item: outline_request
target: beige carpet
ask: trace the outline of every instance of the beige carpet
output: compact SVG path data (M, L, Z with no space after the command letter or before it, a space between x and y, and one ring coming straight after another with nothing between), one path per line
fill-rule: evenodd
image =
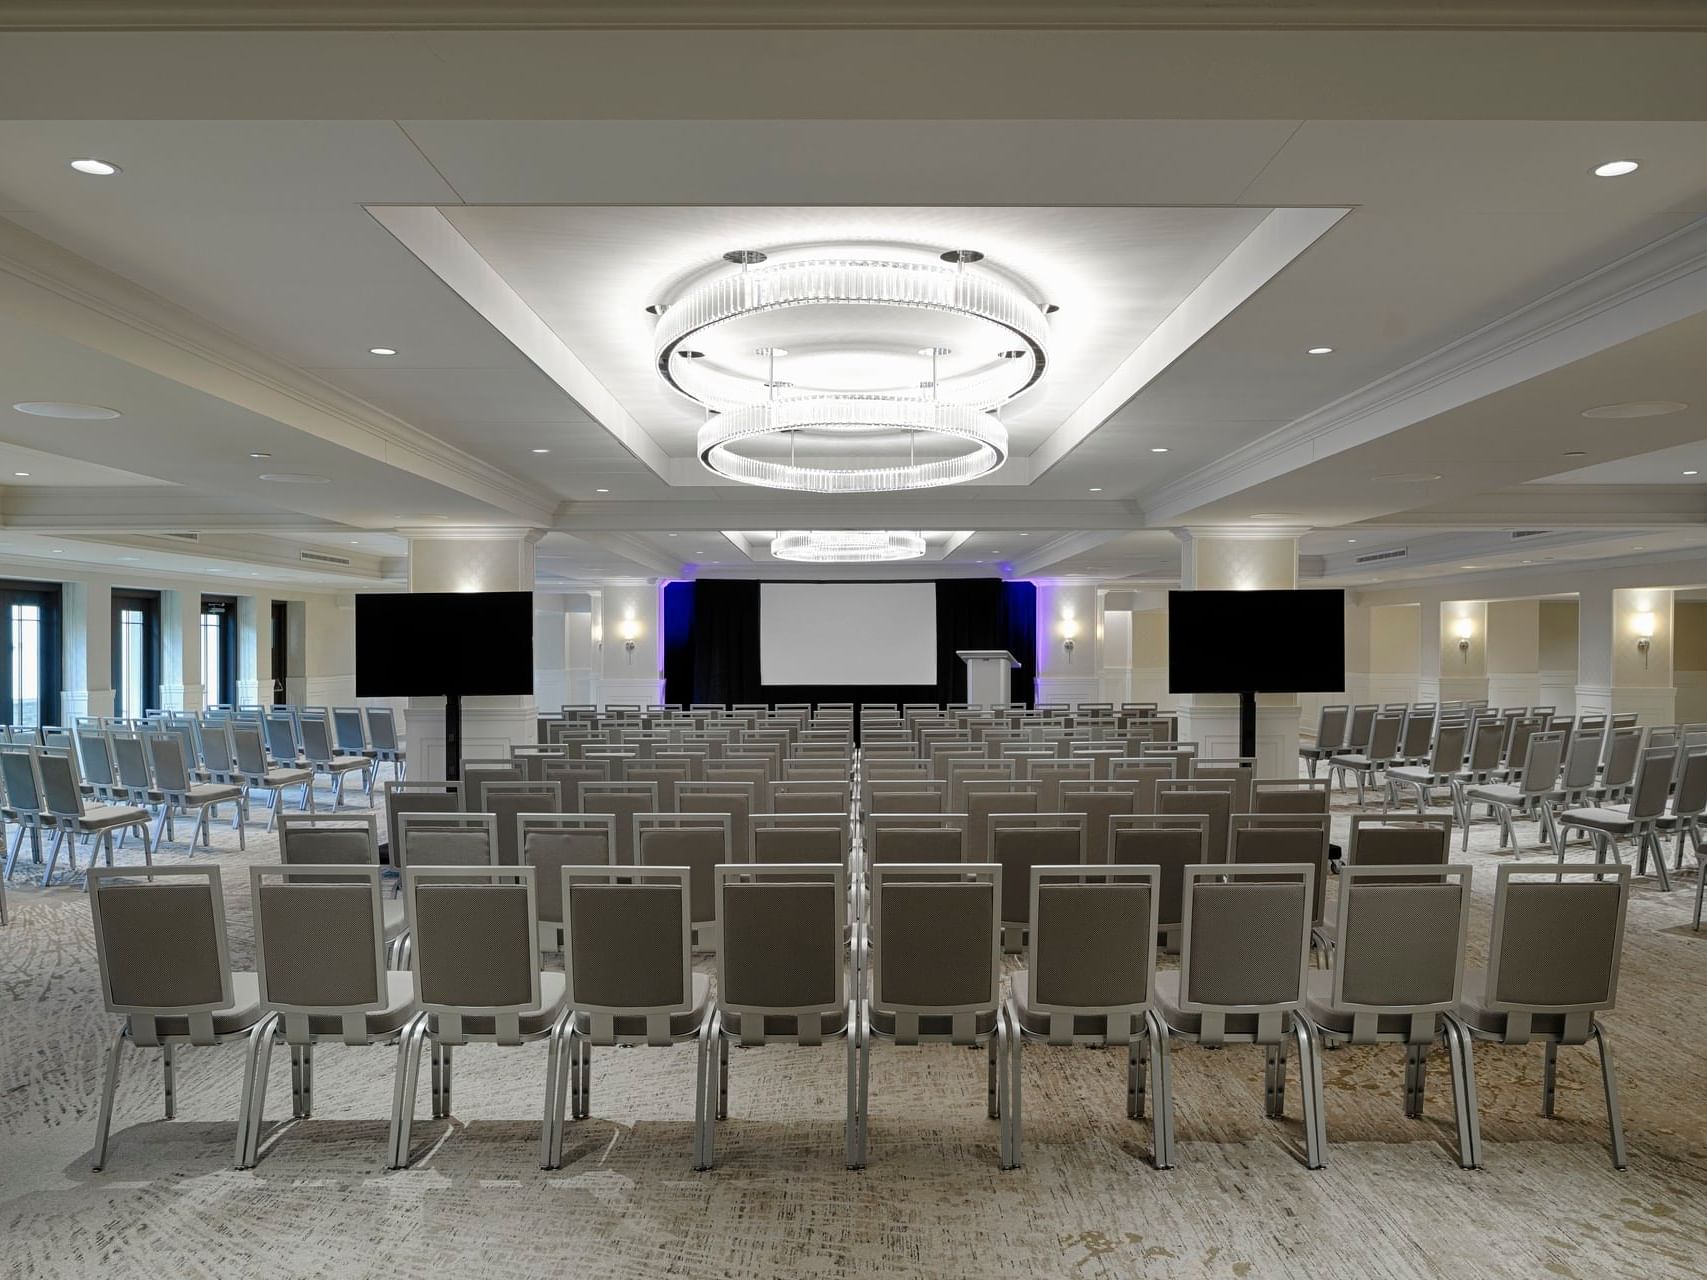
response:
M1608 1018L1620 1073L1632 1167L1611 1169L1593 1051L1562 1053L1558 1119L1539 1117L1541 1050L1478 1050L1486 1170L1457 1169L1445 1059L1431 1060L1426 1121L1404 1119L1400 1054L1348 1049L1327 1055L1329 1167L1313 1174L1302 1168L1295 1079L1289 1121L1263 1119L1260 1050L1182 1047L1176 1056L1179 1168L1160 1173L1148 1165L1149 1126L1123 1118L1124 1066L1116 1053L1027 1047L1025 1168L997 1170L995 1125L983 1115L983 1054L969 1050L874 1048L869 1169L842 1168L842 1048L736 1051L716 1171L691 1171L692 1048L600 1050L592 1120L573 1126L562 1171L536 1168L543 1048L461 1050L454 1123L418 1121L412 1170L382 1170L394 1057L389 1049L319 1051L316 1117L269 1135L257 1170L230 1168L242 1048L192 1049L180 1055L179 1120L161 1120L157 1058L128 1057L106 1173L88 1169L101 1058L112 1021L100 1008L86 898L77 889L10 886L13 923L0 932L0 1267L10 1276L573 1276L1230 1277L1707 1276L1707 937L1688 930L1692 875L1670 896L1641 880L1631 909L1619 1009ZM240 866L277 855L257 824L242 855L229 829L218 833L235 963L248 965L252 937ZM1472 923L1477 957L1485 944L1493 864L1491 827L1471 841L1481 879ZM288 1058L275 1054L268 1107L273 1120L289 1112Z

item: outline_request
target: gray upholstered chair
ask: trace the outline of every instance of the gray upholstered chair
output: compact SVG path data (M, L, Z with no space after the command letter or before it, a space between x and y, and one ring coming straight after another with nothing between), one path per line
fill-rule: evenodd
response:
M372 782L377 770L377 765L364 754L345 755L337 752L333 744L331 724L325 719L305 717L301 720L303 758L316 774L328 776L332 780L334 812L341 806L344 786L349 773L360 773L365 798L370 807L372 803Z
M377 860L367 865L250 868L257 978L263 1015L250 1035L236 1167L249 1169L257 1163L273 1042L281 1037L291 1051L293 1118L308 1118L313 1112L314 1045L330 1040L357 1047L394 1041L419 1012L412 973L390 969L386 907Z
M231 730L236 775L245 792L261 791L269 798L268 832L273 829L278 812L280 793L292 787L301 787L300 809L312 811L314 807L313 783L315 775L312 769L291 764L275 766L269 762L260 731L250 726L232 723ZM115 759L123 766L118 756L118 741L114 739Z
M1183 871L1183 934L1180 969L1156 974L1156 1008L1167 1034L1158 1036L1154 1054L1159 1167L1171 1167L1175 1148L1170 1041L1176 1038L1209 1046L1237 1043L1259 1044L1267 1049L1265 1113L1273 1119L1284 1116L1287 1039L1296 1040L1300 1067L1306 1166L1314 1170L1323 1166L1322 1084L1316 1034L1305 1013L1314 880L1313 868L1294 864L1253 864L1240 866L1201 865Z
M43 873L42 884L45 888L51 879L60 849L67 848L69 874L76 874L76 845L79 840L92 837L99 842L89 857L93 867L99 848L104 845L108 867L113 865L115 831L136 829L142 836L145 863L153 865L145 810L139 807L88 803L82 794L70 748L28 748L32 754L43 813L53 826L54 836Z
M1351 710L1349 704L1328 704L1319 709L1317 729L1310 746L1299 745L1298 756L1308 765L1310 778L1315 779L1320 762L1345 749L1345 736L1348 728Z
M867 873L879 865L899 863L943 863L964 860L966 855L967 815L934 813L926 814L887 814L873 813L866 816L863 864Z
M851 812L851 786L845 779L841 781L790 779L773 783L771 787L773 813L780 814L837 812L845 816Z
M1035 866L1028 877L1030 931L1024 967L1010 972L1010 991L1005 1008L1009 1040L1008 1092L1003 1106L1006 1132L1003 1166L1023 1164L1022 1049L1027 1038L1063 1045L1124 1047L1127 1055L1127 1115L1134 1120L1143 1116L1146 1068L1156 1027L1151 1007L1155 976L1160 868L1104 863L1093 866ZM1152 1129L1152 1154L1157 1154L1157 1130Z
M633 845L636 851L636 865L684 867L689 868L690 910L693 949L702 952L715 952L718 948L715 872L718 866L735 862L735 853L731 841L731 818L727 813L658 813L637 815L634 819Z
M608 814L551 814L521 813L515 819L517 847L521 864L535 868L540 951L561 952L565 919L561 889L561 869L566 866L615 866L615 818Z
M562 1047L570 1016L564 975L539 970L534 870L530 867L437 867L416 865L405 867L404 890L413 949L411 967L420 1010L400 1034L389 1169L408 1166L422 1043L431 1041L432 1113L436 1119L452 1114L452 1050L473 1041L512 1047L544 1040L548 1045L541 1140L541 1167L556 1168L561 1153L553 1103L561 1093Z
M859 1097L856 1113L857 1157L849 1162L862 1167L866 1158L871 1073L870 1050L874 1036L907 1046L932 1043L988 1046L987 1113L1000 1120L1006 1062L1006 1020L1000 1012L1000 946L1001 870L996 864L951 862L938 864L876 865L870 869L869 937L859 949L867 955L858 1007Z
M757 794L751 781L710 780L677 783L677 811L684 814L727 814L730 820L730 847L732 851L746 849L750 840L750 820L753 813L766 811L757 804ZM655 806L646 812L657 811Z
M191 839L192 852L198 835L206 848L211 848L209 825L220 804L233 805L233 828L238 832L240 849L247 849L242 810L243 787L231 783L195 781L180 735L161 733L146 735L144 739L156 791L162 796L161 810L154 833L154 845L158 848L163 830L174 811L194 814L196 820Z
M1670 879L1657 828L1665 813L1679 750L1677 746L1647 748L1641 753L1628 805L1567 809L1555 816L1560 863L1564 863L1564 839L1567 832L1578 829L1589 834L1598 862L1610 857L1622 862L1618 847L1619 839L1633 839L1637 849L1637 875L1643 871L1650 853L1654 856L1656 874L1662 891L1670 891Z
M569 1055L568 1089L560 1076L552 1126L561 1163L565 1107L577 1119L590 1117L593 1047L627 1045L667 1046L688 1041L699 1042L696 1117L706 1097L712 1013L710 977L692 971L690 869L681 867L565 868L561 871L567 919L564 959L570 1014L564 1042ZM701 1159L701 1143L695 1142L694 1163Z
M1415 792L1418 813L1426 812L1431 792L1440 789L1450 789L1453 780L1463 768L1470 728L1467 723L1441 724L1425 764L1399 766L1388 769L1385 776L1389 799L1394 799L1401 788Z
M1158 945L1177 954L1183 922L1183 899L1184 869L1207 861L1209 819L1202 815L1128 815L1111 818L1109 840L1110 860L1117 864L1155 866L1160 870L1157 885L1158 915Z
M1707 809L1707 749L1690 749L1681 761L1668 812L1656 822L1656 833L1662 836L1676 834L1675 868L1682 871L1685 837L1689 839L1699 861L1702 848L1700 827L1703 811Z
M990 818L995 813L1019 814L1036 812L1040 808L1039 799L1040 783L998 779L967 782L964 788L966 804L966 854L973 861L991 861Z
M611 764L607 761L568 758L556 759L543 760L539 766L543 781L555 782L561 787L563 808L568 812L582 812L581 787L588 782L606 783L612 780Z
M1044 813L992 814L990 820L992 855L989 860L1001 867L1002 899L1001 907L1002 947L1007 953L1024 950L1030 923L1031 871L1035 866L1085 865L1087 847L1087 819L1084 813Z
M702 1061L698 1111L696 1168L709 1170L715 1162L715 1123L728 1115L729 1046L733 1042L749 1049L776 1042L815 1047L840 1037L846 1040L846 1100L845 1157L849 1167L858 1167L857 1133L858 1041L854 1031L854 1001L844 975L843 952L847 875L843 867L813 862L767 864L762 877L753 868L727 865L716 868L714 883L718 937L716 1003L702 1053L716 1056L715 1067Z
M1615 715L1612 729L1606 741L1599 784L1588 792L1587 800L1593 806L1604 806L1626 800L1633 782L1639 757L1643 746L1644 730L1633 724L1623 725Z
M1174 776L1172 763L1151 758L1126 756L1112 760L1108 763L1109 781L1136 783L1139 789L1136 812L1155 813L1157 787L1159 783Z
M683 762L671 762L654 759L643 763L637 762L628 767L624 780L631 782L651 782L657 785L659 812L673 812L676 808L676 783L691 780L691 767Z
M468 759L463 762L460 772L461 792L464 803L470 812L489 812L483 791L487 782L526 782L525 766L506 757L499 759Z
M1205 860L1209 862L1227 862L1229 854L1231 819L1233 812L1233 781L1226 779L1175 778L1157 784L1156 813L1167 815L1197 815L1205 818L1208 843Z
M751 815L749 832L749 845L744 859L748 862L842 866L851 873L851 830L846 812L790 813Z
M864 813L940 813L950 811L947 802L949 786L945 779L919 777L900 779L885 779L864 781L862 789L862 808Z
M641 813L658 812L657 785L653 783L608 782L604 783L585 782L580 785L580 812L592 814L608 814L614 819L616 842L616 863L623 865L634 865L635 853L633 842L634 817ZM678 805L682 799L678 786ZM700 788L707 784L690 784Z
M1630 885L1630 869L1622 863L1590 865L1569 864L1543 871L1511 864L1500 865L1497 875L1487 969L1466 971L1457 1015L1474 1040L1514 1046L1542 1040L1544 1051L1542 1115L1555 1114L1557 1048L1596 1042L1599 1052L1614 1168L1626 1167L1624 1135L1610 1048L1598 1014L1614 1007Z
M371 706L366 709L367 734L375 764L392 763L395 781L402 781L406 775L406 753L397 734L394 717L390 708Z
M1199 756L1192 759L1190 777L1194 779L1225 780L1232 782L1233 813L1247 813L1251 811L1252 795L1257 762L1255 757L1211 757Z
M1467 789L1491 784L1499 772L1508 726L1496 719L1485 717L1472 723L1466 757L1449 782L1454 819L1463 826L1469 823L1468 805L1465 799Z
M1090 761L1057 758L1053 759L1034 759L1026 762L1026 778L1039 784L1039 809L1045 811L1059 811L1061 807L1059 789L1061 782L1070 780L1089 781L1093 780L1094 766Z
M1086 819L1086 841L1083 861L1089 864L1106 863L1109 859L1108 836L1110 819L1118 815L1127 815L1150 811L1141 807L1143 787L1140 782L1132 780L1103 780L1089 781L1068 780L1059 783L1058 792L1061 811L1083 814Z
M1313 868L1312 929L1324 922L1325 896L1329 856L1329 819L1327 815L1265 815L1244 814L1233 816L1229 861L1235 864L1302 864Z
M1336 780L1340 790L1344 791L1347 774L1354 776L1357 782L1357 803L1361 806L1365 801L1367 785L1372 784L1377 773L1400 763L1401 737L1406 715L1401 711L1379 713L1374 716L1366 746L1330 756L1328 760L1330 779Z
M1563 857L1563 840L1553 816L1562 809L1583 807L1589 803L1589 797L1599 780L1599 764L1603 749L1602 735L1598 733L1578 732L1567 736L1562 768L1556 787L1538 801L1547 815L1547 825L1556 855Z
M1399 1044L1405 1047L1405 1115L1416 1118L1423 1116L1427 1055L1437 1042L1446 1046L1451 1073L1461 1167L1474 1168L1479 1161L1479 1130L1467 1032L1455 1014L1462 992L1464 950L1467 936L1471 870L1467 865L1428 864L1420 866L1346 865L1341 872L1335 927L1338 943L1332 968L1310 974L1307 1014L1324 1044Z
M422 867L497 866L498 845L495 814L456 812L406 812L400 815L390 846L392 866L401 873L413 865Z
M1527 734L1521 769L1507 769L1511 781L1489 783L1464 789L1464 825L1462 831L1463 848L1467 850L1470 832L1469 819L1473 805L1486 805L1499 822L1499 848L1504 849L1509 842L1515 853L1518 843L1513 819L1520 816L1535 818L1540 840L1552 847L1557 827L1555 817L1546 804L1546 797L1556 791L1563 757L1565 734L1554 730Z
M99 1172L106 1164L115 1093L125 1046L161 1049L165 1118L173 1119L176 1111L175 1050L182 1045L210 1046L242 1040L263 1016L256 974L230 971L220 870L216 865L148 869L90 868L87 877L103 1003L108 1012L125 1015L109 1046L99 1106L93 1168ZM238 1146L246 1143L246 1108L238 1119Z
M279 862L286 867L338 866L380 867L376 813L339 813L335 814L284 814L279 818ZM401 967L407 960L406 912L401 898L388 894L382 902L382 921L389 963Z
M553 814L563 812L561 784L557 782L513 781L489 780L482 785L484 805L481 811L495 814L498 835L498 860L501 865L519 865L519 849L516 843L518 817L525 814Z

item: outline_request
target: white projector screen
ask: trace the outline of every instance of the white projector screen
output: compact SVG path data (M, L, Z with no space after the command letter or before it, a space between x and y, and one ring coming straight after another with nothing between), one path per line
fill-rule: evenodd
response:
M933 583L767 583L760 583L760 681L766 685L934 685L936 681L936 601Z

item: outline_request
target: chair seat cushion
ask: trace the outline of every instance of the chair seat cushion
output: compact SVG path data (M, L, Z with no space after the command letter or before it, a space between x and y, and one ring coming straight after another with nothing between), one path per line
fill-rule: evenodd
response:
M229 1009L216 1011L212 1015L213 1027L216 1035L238 1034L250 1030L263 1014L257 976L254 972L233 972L230 976L234 1003ZM154 1019L157 1032L163 1036L186 1036L190 1033L188 1016L169 1015Z
M366 757L360 756L335 756L329 760L318 762L323 767L338 771L346 771L358 769L365 769L369 763Z
M1202 1033L1202 1012L1184 1010L1181 1006L1181 974L1179 970L1168 970L1156 974L1156 1005L1170 1032L1193 1039ZM1257 1034L1259 1027L1259 1015L1235 1013L1225 1016L1223 1038L1251 1038Z
M1490 784L1469 789L1466 793L1467 800L1476 801L1484 801L1504 805L1521 804L1525 798L1520 787L1510 784Z
M241 799L243 792L242 788L234 785L208 783L192 785L186 794L191 804L212 804Z
M1373 767L1373 762L1367 755L1359 754L1333 755L1328 762L1332 765L1356 769L1365 769Z
M1626 810L1607 807L1590 807L1566 810L1557 816L1559 825L1585 828L1611 832L1628 832L1635 826Z
M1459 1017L1474 1030L1501 1039L1506 1031L1507 1011L1489 1009L1486 991L1487 975L1484 969L1466 969L1457 1012ZM1563 1034L1566 1020L1564 1014L1536 1014L1532 1019L1530 1032L1533 1037L1556 1038Z
M387 987L387 1003L383 1009L368 1012L365 1016L367 1033L372 1037L386 1037L399 1032L419 1010L415 995L413 975L408 972L388 971L386 975ZM341 1015L309 1015L309 1029L312 1036L342 1037L343 1027Z
M524 1036L538 1035L548 1031L563 1013L566 1006L566 979L564 973L543 971L539 974L541 1001L538 1007L520 1012L518 1020L520 1033ZM469 1036L492 1036L496 1034L496 1019L488 1015L475 1015L462 1018L462 1032ZM431 1031L437 1032L437 1017L434 1016Z
M1032 1009L1029 996L1029 972L1021 968L1011 973L1010 978L1012 994L1021 1029L1032 1036L1045 1037L1050 1033L1050 1014ZM1108 1018L1105 1014L1073 1014L1073 1036L1106 1039ZM1141 1034L1144 1026L1142 1015L1126 1015L1137 1019L1132 1034Z
M283 768L269 771L261 778L261 785L266 788L294 786L312 781L314 775L312 769Z
M1332 1004L1334 974L1332 970L1311 970L1307 977L1306 1011L1311 1021L1324 1030L1338 1035L1351 1035L1355 1016L1354 1011L1337 1008ZM1409 1036L1412 1016L1408 1013L1379 1014L1376 1023L1376 1035L1384 1037L1393 1035L1402 1039ZM1438 1015L1435 1026L1438 1031Z
M693 973L691 984L691 1008L683 1012L672 1014L670 1018L670 1033L673 1039L691 1035L700 1025L710 1001L711 983L709 975ZM616 1015L613 1020L613 1035L617 1038L644 1038L647 1032L645 1015ZM591 1015L578 1011L575 1015L575 1029L584 1035L591 1026ZM562 975L555 975L561 981Z
M85 829L103 829L128 825L147 821L148 815L144 808L98 804L85 806L80 825Z
M1434 786L1444 786L1450 775L1435 774L1425 767L1406 766L1387 770L1386 777L1392 780L1411 783L1419 783Z

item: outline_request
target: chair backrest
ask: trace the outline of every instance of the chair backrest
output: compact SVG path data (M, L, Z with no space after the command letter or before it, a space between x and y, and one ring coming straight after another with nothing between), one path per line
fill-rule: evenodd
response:
M851 845L851 830L847 815L841 812L752 815L750 822L750 841L746 861L770 863L848 865Z
M1233 811L1237 813L1250 812L1253 786L1256 773L1256 759L1235 757L1215 758L1198 757L1192 761L1190 777L1196 779L1232 781Z
M1207 817L1208 847L1205 855L1210 862L1227 862L1231 817L1233 810L1233 781L1225 779L1171 779L1158 784L1156 812L1162 814L1198 814Z
M155 1040L153 1018L166 1015L187 1015L190 1039L213 1044L212 1011L232 1007L233 996L220 870L215 864L190 867L90 868L87 879L103 1000L107 1011L131 1015L132 1039Z
M1350 706L1346 704L1331 704L1322 706L1319 711L1314 747L1318 751L1336 750L1343 746L1350 719Z
M1180 987L1182 1008L1201 1015L1203 1039L1219 1039L1228 1013L1258 1014L1258 1041L1277 1041L1283 1030L1281 1014L1300 1008L1305 996L1313 915L1313 868L1296 864L1251 864L1234 867L1207 865L1187 868L1184 873L1184 913Z
M958 863L899 868L879 865L871 868L871 1001L876 1008L897 1014L896 1039L915 1039L920 1016L945 1016L954 1019L956 1040L973 1040L976 1015L995 1011L999 998L1001 870L994 864ZM901 872L935 872L933 880L906 875Z
M489 812L484 793L486 782L522 782L526 780L524 766L506 759L502 760L465 761L461 770L462 796L465 804L470 812Z
M234 720L230 727L230 737L237 771L249 778L258 779L268 771L264 741L259 728ZM121 735L115 734L111 738L115 763L123 782L123 759L120 748ZM126 782L127 786L136 785Z
M1205 863L1210 819L1201 815L1130 815L1112 818L1110 822L1109 855L1112 864L1154 866L1160 870L1157 885L1157 907L1159 927L1172 929L1183 921L1184 868Z
M849 812L851 801L851 788L849 784L828 781L789 780L772 783L772 813L798 813Z
M752 798L750 811L769 809L769 785L772 769L764 762L736 757L732 758L726 754L725 760L707 764L706 773L706 783L744 783L751 787Z
M1707 808L1707 750L1690 750L1684 758L1681 767L1679 780L1672 796L1672 815L1680 817L1699 815Z
M1381 712L1377 704L1362 704L1352 707L1343 746L1350 752L1358 752L1369 744L1375 717Z
M966 815L962 813L870 813L865 816L865 860L867 865L883 862L952 862L966 858Z
M1015 762L1011 760L985 760L953 760L948 763L948 777L949 789L947 806L951 811L966 812L965 798L967 785L972 782L1009 781L1015 777Z
M1030 1010L1049 1015L1049 1039L1060 1042L1072 1039L1074 1016L1091 1014L1130 1018L1126 1031L1129 1036L1152 1002L1156 961L1155 938L1159 928L1159 869L1153 865L1106 864L1098 866L1036 866L1030 871L1027 958Z
M1371 761L1382 762L1395 758L1400 752L1402 733L1406 715L1403 711L1383 712L1376 715L1372 724L1368 746L1364 753Z
M150 790L154 785L143 736L133 732L113 732L109 737L115 766L120 784L127 789L140 792Z
M715 868L714 891L719 941L717 960L717 1000L721 1009L742 1014L742 1039L762 1043L766 1017L787 1016L802 1021L798 1031L802 1040L816 1041L825 1021L844 1011L843 934L847 882L845 869L810 862L774 864L761 877L750 868L730 865Z
M1540 869L1505 863L1498 866L1484 998L1489 1009L1507 1013L1507 1038L1518 1038L1527 1033L1530 1014L1565 1015L1564 1039L1577 1043L1587 1038L1595 1011L1614 1008L1630 884L1630 868L1624 864L1560 864L1544 871L1544 879L1531 879Z
M387 781L382 786L382 798L389 840L395 845L402 815L411 812L434 813L454 813L462 810L460 781L411 779L406 781Z
M1467 864L1444 865L1424 879L1416 874L1428 867L1349 866L1342 868L1338 900L1332 1003L1336 1007L1370 1015L1360 1027L1354 1020L1353 1039L1373 1038L1379 1013L1432 1014L1453 1009L1460 999L1469 914L1471 869ZM1434 1039L1433 1016L1414 1028L1420 1038Z
M1071 780L1089 781L1093 778L1094 766L1090 761L1059 759L1032 759L1026 761L1026 777L1039 783L1039 804L1041 809L1052 811L1060 809L1059 786L1062 781Z
M276 760L289 765L298 759L295 720L290 714L274 714L263 715L262 724L268 750Z
M1313 868L1312 922L1323 923L1329 851L1329 818L1326 814L1313 817L1289 816L1283 820L1248 814L1232 818L1230 861L1236 864L1302 864Z
M1578 732L1571 737L1566 749L1563 770L1559 783L1560 788L1567 792L1576 792L1594 785L1598 778L1599 765L1603 747L1601 733L1586 733Z
M1277 779L1255 779L1252 785L1251 812L1271 817L1289 815L1310 816L1327 814L1330 810L1329 779L1281 778Z
M611 763L607 760L559 758L545 758L538 764L541 780L558 783L562 789L564 809L571 812L581 812L581 787L587 782L608 782L612 780Z
M78 819L83 815L84 807L74 760L69 748L34 748L36 754L37 776L40 780L42 802L46 812L58 818Z
M235 769L235 758L232 750L230 737L231 727L229 720L204 720L199 732L204 768L215 777L230 775Z
M1546 730L1547 722L1540 717L1525 715L1507 721L1508 727L1503 758L1506 765L1512 768L1520 767L1526 759L1529 740L1533 735Z
M655 783L632 783L624 782L592 783L581 783L581 812L592 814L609 814L615 819L616 861L619 865L633 865L635 861L633 838L633 819L637 814L658 812L657 787Z
M534 813L556 814L563 811L561 788L557 782L488 781L482 787L486 808L482 811L494 814L497 821L499 865L518 865L520 860L517 842L517 819L521 814Z
M616 819L605 813L525 813L516 815L516 847L520 852L522 866L534 868L534 897L542 932L548 925L554 930L563 925L563 878L561 874L563 867L606 867L616 865ZM555 931L550 941L551 949L556 950Z
M541 983L537 955L537 914L534 870L529 867L462 867L454 869L415 865L404 869L405 908L413 940L411 964L421 1007L438 1016L440 1037L454 1042L462 1037L461 1018L470 1015L494 1018L498 1041L516 1041L518 1014L541 1004Z
M1345 857L1349 865L1366 866L1444 865L1448 860L1451 820L1444 815L1352 814Z
M390 847L391 863L402 872L412 865L423 867L468 866L497 866L497 831L495 815L460 812L406 812L401 814Z
M1086 818L1084 814L1059 812L1013 815L998 814L991 817L992 861L1002 869L1002 892L1001 917L1005 925L1025 925L1029 920L1031 869L1036 866L1084 865L1086 861Z
M561 871L566 909L564 963L569 1004L580 1013L589 1014L593 1041L613 1039L612 1018L618 1015L645 1016L649 1038L669 1042L669 1015L688 1011L692 998L691 955L690 871L687 867L605 868L566 867Z
M346 1037L366 1041L365 1013L387 1007L388 990L380 867L373 864L312 872L287 866L252 866L250 872L256 973L263 1007L284 1013L286 1039L297 1044L309 1041L309 1015L343 1016Z
M1558 784L1566 737L1563 732L1549 730L1530 734L1522 764L1521 790L1527 795L1539 795L1553 791Z
M1639 758L1628 811L1631 818L1638 820L1653 818L1663 814L1675 771L1679 747L1644 748Z
M31 747L9 745L0 748L0 783L3 783L8 807L21 816L29 817L40 814L43 808Z
M691 920L696 925L713 923L716 919L715 868L733 862L730 815L723 813L672 814L656 813L635 816L634 846L637 866L688 867Z
M280 863L289 866L342 864L379 866L378 817L373 813L351 814L284 813L278 819Z
M1429 753L1431 741L1435 734L1436 712L1432 709L1424 710L1414 706L1406 716L1403 729L1399 754L1408 759L1421 758Z
M369 740L376 751L394 752L399 749L393 713L389 707L371 706L366 709L366 721Z
M1609 789L1620 789L1629 785L1634 777L1638 757L1642 744L1643 731L1638 726L1614 726L1607 742L1601 785Z
M944 779L919 778L887 779L865 782L864 787L864 807L871 812L899 813L903 812L938 813L949 811L947 800L949 788Z
M109 787L116 781L107 736L102 730L79 728L76 735L76 744L82 776L90 783L98 787Z
M1506 725L1501 720L1484 718L1476 721L1472 730L1466 767L1472 774L1485 774L1497 768L1501 760L1506 732Z
M368 743L361 707L332 707L331 714L336 749L342 753L358 755L367 750Z
M676 805L676 783L690 779L691 771L687 763L665 762L654 760L644 763L637 762L630 765L625 774L625 780L631 782L651 782L657 784L659 809L663 812L675 811Z
M992 861L989 819L994 813L1033 813L1039 809L1039 783L1004 780L989 780L965 784L966 822L966 853L971 860Z
M327 720L316 717L303 716L300 721L303 754L306 759L317 764L330 762L334 757L331 728Z
M1457 721L1450 723L1441 723L1436 733L1429 759L1428 769L1430 773L1439 776L1453 773L1462 767L1470 731L1468 722Z
M1142 789L1141 783L1133 781L1089 781L1061 781L1058 790L1061 811L1085 814L1086 820L1086 839L1083 861L1089 864L1106 863L1109 859L1109 819L1117 815L1145 812L1139 807Z
M181 738L173 733L151 733L144 737L145 749L154 775L156 788L169 795L181 795L188 792L192 782Z

